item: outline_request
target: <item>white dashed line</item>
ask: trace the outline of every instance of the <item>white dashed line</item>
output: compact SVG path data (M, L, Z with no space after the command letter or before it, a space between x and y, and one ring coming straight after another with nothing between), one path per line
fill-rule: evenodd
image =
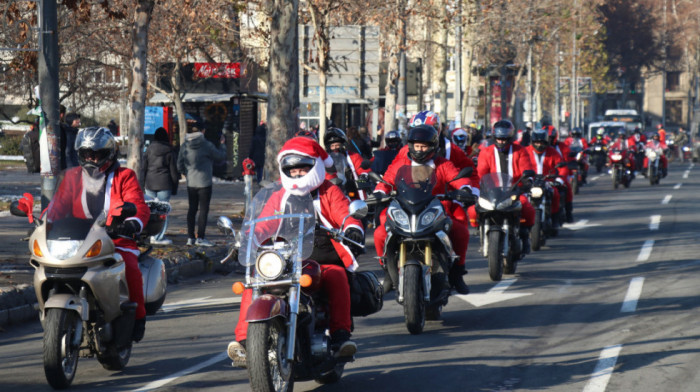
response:
M647 240L643 245L638 256L636 260L638 262L640 262L648 260L652 251L654 243L654 240Z
M650 219L649 229L652 230L658 230L661 220L661 215L652 215Z
M665 204L664 205L669 203L672 198L672 195L666 195L664 199L661 202L661 204Z
M644 279L643 277L634 277L631 281L620 311L624 313L630 312L634 312L636 309L638 301L641 295Z
M151 391L159 388L170 383L175 380L179 378L198 371L204 368L208 367L229 358L226 352L220 354L213 357L206 361L181 371L174 374L165 378L152 382L138 389L134 390L134 392L140 392Z
M614 369L617 359L623 345L615 345L613 346L609 346L604 348L599 357L599 359L595 369L591 376L591 378L584 388L584 392L604 392Z
M673 189L677 189L676 190L681 188L682 184L683 183L679 183L675 185Z

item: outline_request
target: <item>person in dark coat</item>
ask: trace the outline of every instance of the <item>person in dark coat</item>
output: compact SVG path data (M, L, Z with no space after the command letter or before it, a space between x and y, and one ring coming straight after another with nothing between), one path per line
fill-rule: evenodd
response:
M23 153L28 172L31 173L36 173L40 172L40 157L39 134L39 123L37 120L31 127L31 128L23 137L20 143L20 147Z
M255 129L251 145L249 157L253 160L255 164L258 184L262 179L265 160L266 135L267 129L265 123L261 122Z
M154 138L145 152L142 164L142 178L146 195L157 199L161 201L169 202L171 195L176 195L178 186L179 176L177 168L177 156L173 148L170 143L168 133L164 128L160 127L155 132ZM172 244L172 240L164 238L168 222L167 216L162 231L158 234L150 238L151 244L162 245L168 245Z
M79 165L77 151L75 148L75 143L77 134L81 125L81 116L73 111L65 116L66 123L66 127L61 130L65 132L65 162L66 168L71 168Z

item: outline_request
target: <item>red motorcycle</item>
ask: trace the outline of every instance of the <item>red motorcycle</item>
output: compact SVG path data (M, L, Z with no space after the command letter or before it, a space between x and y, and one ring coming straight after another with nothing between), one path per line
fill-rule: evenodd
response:
M632 170L630 166L630 162L627 156L628 152L626 150L614 149L609 152L609 165L611 168L611 172L614 190L618 188L621 183L626 189L630 186L632 175Z

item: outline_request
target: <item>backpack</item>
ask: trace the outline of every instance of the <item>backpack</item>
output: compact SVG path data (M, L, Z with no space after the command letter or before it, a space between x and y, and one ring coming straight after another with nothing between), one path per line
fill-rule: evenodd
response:
M375 313L381 310L383 305L383 288L375 274L370 271L363 271L361 272L348 272L348 278L350 287L351 307L351 315L362 317Z

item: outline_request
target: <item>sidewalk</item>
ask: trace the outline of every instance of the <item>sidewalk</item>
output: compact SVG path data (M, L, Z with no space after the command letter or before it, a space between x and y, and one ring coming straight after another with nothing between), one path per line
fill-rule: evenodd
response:
M40 198L41 177L37 174L29 174L24 167L0 169L0 236L2 243L0 247L0 326L12 323L18 323L38 316L34 308L36 300L32 284L33 270L28 264L29 256L28 242L23 240L31 227L25 218L16 217L9 214L7 203L20 197L25 191L33 194L37 203ZM188 205L186 184L182 180L177 194L171 198L172 211L169 216L169 225L165 236L173 240L173 245L154 247L151 255L163 259L166 265L169 283L175 283L181 278L195 276L208 272L231 273L236 264L228 263L226 267L219 264L227 249L226 238L221 234L216 226L218 216L225 215L233 219L235 224L240 224L245 199L243 182L226 182L215 180L205 237L217 245L211 248L186 247L187 235L186 217Z

